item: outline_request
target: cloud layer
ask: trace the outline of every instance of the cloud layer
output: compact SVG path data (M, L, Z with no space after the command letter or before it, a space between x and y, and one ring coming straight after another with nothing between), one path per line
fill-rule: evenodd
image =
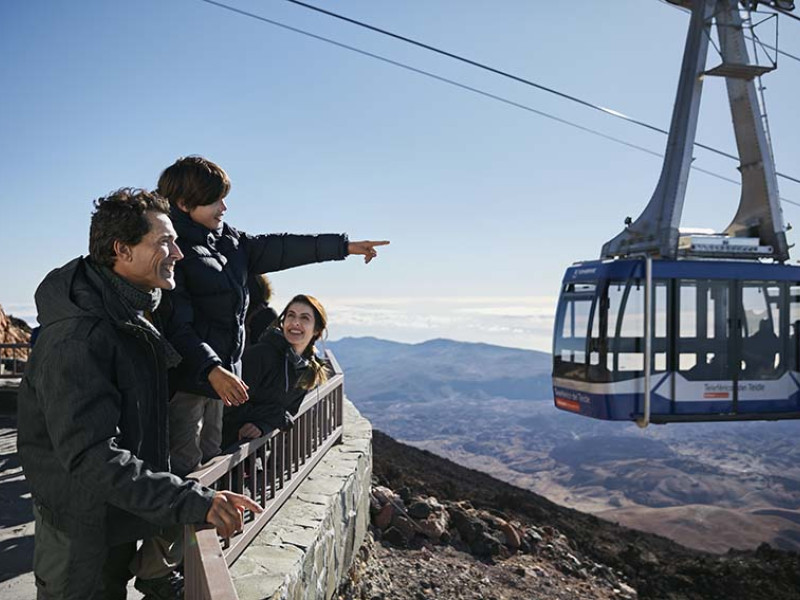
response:
M511 347L551 351L551 340L556 297L431 297L409 298L349 298L343 297L321 298L329 314L329 339L369 336L409 343L417 343L436 338L444 338L470 342L479 342ZM36 326L35 309L32 305L14 304L3 307L8 312ZM274 305L279 311L287 299L278 297Z
M488 297L484 298L430 297L426 298L332 298L326 300L330 319L329 332L331 340L349 336L371 336L403 342L417 343L434 338L447 338L461 341L478 342L514 347L550 351L553 322L556 299L549 297Z

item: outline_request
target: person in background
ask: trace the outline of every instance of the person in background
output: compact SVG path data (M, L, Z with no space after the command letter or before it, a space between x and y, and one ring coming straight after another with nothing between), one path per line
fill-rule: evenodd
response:
M243 357L243 377L250 390L251 400L245 404L226 408L224 416L223 439L226 446L243 439L255 439L275 429L288 430L307 392L327 380L325 366L316 355L314 343L323 335L327 325L327 314L321 303L313 296L301 294L292 298L279 317L277 326L268 328L257 342L247 347Z
M186 475L221 451L223 405L236 406L248 401L248 388L241 378L241 361L245 336L245 316L249 302L248 277L322 261L342 260L351 254L363 255L367 264L377 256L376 247L390 243L386 241L350 242L346 235L333 234L311 235L272 234L251 235L231 227L224 220L231 183L225 170L204 157L190 156L178 160L160 175L157 192L169 200L171 218L185 259L176 268L176 286L162 306L167 324L167 337L184 359L172 372L170 383L175 393L170 402L170 446L173 469L179 475Z
M174 266L182 258L165 199L144 190L122 189L96 201L90 229L89 258L79 257L48 274L35 293L40 328L18 394L18 453L33 499L35 523L34 573L39 599L124 600L128 580L136 574L136 587L150 598L183 598L182 581L171 565L148 561L137 552L137 542L180 524L212 524L225 538L242 527L242 510L262 511L247 497L225 491L217 492L169 473L167 434L167 369L181 359L162 334L156 311L162 291L175 288Z
M245 318L245 342L246 346L257 342L266 329L274 323L278 317L277 311L269 305L272 295L272 289L271 282L265 274L257 274L249 276L247 284L250 299Z
M742 356L744 363L742 370L742 377L749 379L768 379L777 377L780 353L780 342L774 330L772 322L767 318L763 318L759 322L758 330L748 337L742 337Z

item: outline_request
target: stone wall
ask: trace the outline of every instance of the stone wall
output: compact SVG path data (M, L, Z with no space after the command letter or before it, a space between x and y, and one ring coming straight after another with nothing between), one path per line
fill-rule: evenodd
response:
M365 537L369 516L369 498L372 470L371 425L345 398L343 443L333 447L231 568L231 574L240 600L270 599L303 600L329 600L337 589L340 579L345 575Z

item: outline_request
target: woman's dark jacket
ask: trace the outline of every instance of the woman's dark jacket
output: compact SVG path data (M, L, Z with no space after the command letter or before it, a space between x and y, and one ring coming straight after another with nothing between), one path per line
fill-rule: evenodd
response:
M138 317L90 262L79 258L50 273L35 292L40 330L18 394L18 454L34 498L52 517L53 525L71 535L98 535L110 545L149 537L161 527L182 523L204 523L214 492L168 473L167 411L168 393L164 351L156 333L138 323Z
M169 374L172 391L183 391L216 398L216 394L207 379L208 372L215 366L221 366L241 377L241 362L245 332L244 323L248 301L247 282L249 274L273 272L311 263L344 259L347 255L348 236L335 234L308 235L275 234L251 236L224 224L218 233L192 221L188 214L173 206L171 210L172 221L178 235L178 244L185 257L176 264L176 290L166 293L161 310L167 324L167 338L183 357L181 364Z
M248 345L243 354L243 375L250 398L245 404L225 408L223 423L223 444L227 446L237 441L239 428L246 423L253 423L264 433L291 425L291 416L296 414L306 394L306 390L297 387L297 381L305 369L310 368L307 361L298 356L278 328L269 328L255 344Z

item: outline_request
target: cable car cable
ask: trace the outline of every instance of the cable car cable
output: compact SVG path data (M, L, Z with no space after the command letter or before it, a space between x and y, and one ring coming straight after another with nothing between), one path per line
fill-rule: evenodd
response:
M259 21L339 47L433 79L447 84L541 116L613 142L662 158L663 154L562 118L526 105L421 69L331 39L222 3L215 0L199 0L201 1ZM738 185L742 185L739 181L694 165L689 168L715 178ZM781 197L781 201L800 207L800 203ZM739 159L730 155L731 158Z
M544 91L587 107L661 133L668 134L666 130L639 120L614 110L588 101L522 77L419 41L345 16L298 0L286 0L286 1L358 26L399 40L470 65Z
M758 43L763 46L777 53L785 56L798 62L800 62L800 57L783 50L759 40ZM747 36L744 37L749 41L754 41L754 38Z
M226 9L244 16L250 17L311 38L328 43L418 74L423 75L448 84L541 116L634 149L662 158L663 154L644 147L578 124L568 120L503 97L409 65L315 34L212 0L199 0L207 3ZM709 171L708 174L733 182L734 180Z
M304 2L300 0L285 0L288 2L352 24L393 38L473 66L549 93L634 124L669 136L669 131L643 121L636 119L618 111L579 98L543 85L522 77L419 41L369 24ZM727 158L738 161L740 157L696 141L694 145ZM799 179L780 173L775 175L800 183ZM219 4L211 0L201 0L214 4ZM800 61L798 57L791 57Z

